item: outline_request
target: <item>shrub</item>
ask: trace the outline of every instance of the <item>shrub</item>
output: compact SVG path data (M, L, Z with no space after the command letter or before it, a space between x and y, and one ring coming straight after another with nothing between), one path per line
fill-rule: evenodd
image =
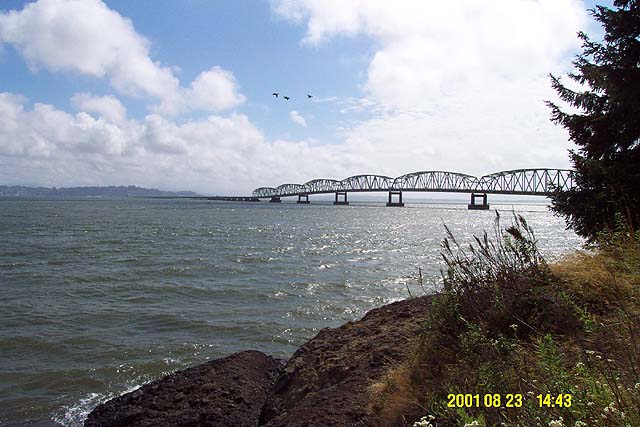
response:
M474 237L474 243L467 248L460 245L449 229L443 243L442 255L447 268L443 273L444 291L454 295L466 320L480 323L493 334L510 334L511 325L518 325L521 336L546 330L551 330L559 333L568 332L580 327L567 308L568 302L558 295L559 280L554 275L538 249L535 233L522 216L514 213L512 224L503 230L500 224L500 215L497 211L491 239L485 230L482 237Z

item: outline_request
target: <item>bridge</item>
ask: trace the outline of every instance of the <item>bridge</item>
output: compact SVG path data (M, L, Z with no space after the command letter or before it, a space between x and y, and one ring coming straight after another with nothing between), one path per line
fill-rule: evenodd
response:
M298 196L298 203L309 203L309 196L317 194L335 194L335 205L348 205L347 194L353 192L388 192L388 206L404 206L402 199L402 192L440 192L471 193L470 209L488 209L487 194L531 195L548 196L557 191L566 191L574 186L574 171L562 169L520 169L498 172L478 178L467 174L445 171L423 171L406 174L395 178L379 175L355 175L342 180L326 179L315 179L302 184L283 184L277 187L261 187L253 191L252 195L254 199L270 198L270 202L280 202L282 197ZM476 203L479 198L483 203Z

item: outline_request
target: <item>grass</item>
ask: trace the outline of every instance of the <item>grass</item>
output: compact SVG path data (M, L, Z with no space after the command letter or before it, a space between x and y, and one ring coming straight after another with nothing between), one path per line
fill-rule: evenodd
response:
M408 361L390 371L383 382L371 386L371 409L384 427L508 426L580 427L591 426L640 426L640 252L637 242L622 231L601 238L599 246L588 252L578 252L550 266L538 251L534 232L522 217L514 215L511 226L503 228L497 215L493 234L477 237L472 245L462 247L448 229L442 252L446 267L443 273L443 289L434 299L428 320L414 344L413 355ZM483 396L501 394L502 400L496 409L479 406L448 407L448 395L457 393ZM552 407L540 406L539 395L570 395L572 404ZM523 398L521 407L505 407L506 394L520 394Z

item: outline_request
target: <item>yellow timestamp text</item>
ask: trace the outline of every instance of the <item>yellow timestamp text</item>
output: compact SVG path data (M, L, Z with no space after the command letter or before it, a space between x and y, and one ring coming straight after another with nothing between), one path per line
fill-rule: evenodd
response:
M537 396L539 407L571 407L572 403L572 394L559 394L555 395L551 394L538 394Z
M500 394L448 394L447 397L448 401L447 406L454 408L469 408L473 407L496 408L504 407L509 408L518 408L523 406L523 398L522 394L508 394L504 395Z

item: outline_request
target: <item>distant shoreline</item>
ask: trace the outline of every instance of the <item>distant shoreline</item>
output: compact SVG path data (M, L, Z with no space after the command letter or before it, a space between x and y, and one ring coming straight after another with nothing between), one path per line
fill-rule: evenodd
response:
M189 191L167 191L147 188L130 185L131 186L98 186L49 188L45 187L13 186L0 186L0 197L177 197L196 197L201 196L197 193Z

